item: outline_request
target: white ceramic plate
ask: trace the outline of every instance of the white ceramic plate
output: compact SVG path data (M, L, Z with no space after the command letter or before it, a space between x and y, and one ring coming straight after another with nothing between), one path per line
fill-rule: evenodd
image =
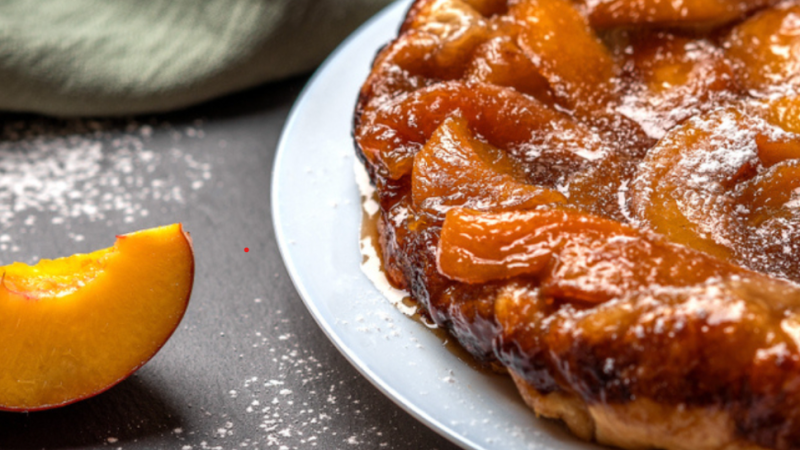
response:
M412 415L457 444L470 449L535 449L582 450L599 448L574 439L561 425L536 418L521 400L510 379L475 371L447 349L437 336L393 307L360 270L361 256L359 248L361 214L359 192L354 179L355 154L351 134L351 122L357 94L378 49L395 36L410 2L401 0L380 13L342 44L311 80L293 109L282 136L275 161L272 188L272 211L279 246L291 278L310 311L326 334L358 370L383 392Z

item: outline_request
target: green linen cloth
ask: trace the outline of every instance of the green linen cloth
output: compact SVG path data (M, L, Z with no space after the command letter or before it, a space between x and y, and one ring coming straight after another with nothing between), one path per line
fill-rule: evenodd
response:
M41 113L60 116L117 115L164 111L182 107L245 88L308 71L320 62L335 46L361 23L387 4L390 0L0 0L0 110Z

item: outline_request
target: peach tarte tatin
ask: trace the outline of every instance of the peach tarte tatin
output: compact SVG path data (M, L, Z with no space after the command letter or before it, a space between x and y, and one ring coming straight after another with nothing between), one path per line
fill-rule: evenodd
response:
M408 13L397 38L379 52L356 105L354 133L357 149L377 189L380 204L379 233L384 269L391 283L410 292L433 321L450 332L477 360L510 373L522 396L538 415L562 420L579 437L629 449L706 450L800 449L800 0L416 0Z

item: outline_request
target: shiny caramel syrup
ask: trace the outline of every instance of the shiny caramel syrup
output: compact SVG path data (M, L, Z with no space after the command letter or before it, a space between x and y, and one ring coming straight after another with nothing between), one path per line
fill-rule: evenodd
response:
M411 319L423 325L442 341L442 345L461 361L471 368L488 375L493 375L506 372L502 366L482 364L478 361L454 339L450 336L446 330L436 325L427 315L424 309L406 292L398 289L389 282L383 269L381 248L378 244L380 236L378 230L379 213L377 215L377 194L369 185L369 181L362 165L358 164L355 168L357 182L361 196L362 211L360 248L362 252L362 270L379 290L384 293L397 309ZM370 258L378 258L381 264L370 266ZM399 301L390 300L401 297Z

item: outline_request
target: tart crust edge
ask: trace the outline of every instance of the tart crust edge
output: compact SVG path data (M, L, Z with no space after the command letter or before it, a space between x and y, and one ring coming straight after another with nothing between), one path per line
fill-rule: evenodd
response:
M661 448L667 450L765 450L765 448L745 441L737 436L733 420L728 413L714 407L687 407L663 405L648 399L637 399L624 404L588 404L578 396L564 391L556 391L543 395L512 370L508 370L524 402L535 412L536 416L563 421L572 433L584 440L626 449L640 449Z

